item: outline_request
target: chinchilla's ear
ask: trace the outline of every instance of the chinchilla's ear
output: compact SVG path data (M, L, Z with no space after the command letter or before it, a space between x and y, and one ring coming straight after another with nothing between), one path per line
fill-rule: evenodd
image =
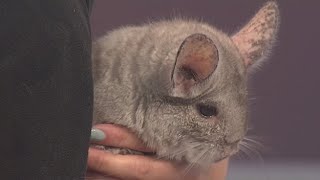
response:
M216 46L212 40L203 34L193 34L185 39L181 45L176 57L176 60L172 74L171 79L173 83L173 90L172 95L176 97L181 97L185 98L192 97L194 94L196 87L200 85L204 81L214 72L218 64L219 58L218 50Z
M253 65L256 66L261 64L262 60L266 58L268 54L269 54L275 40L279 25L280 18L279 15L279 11L278 6L276 1L270 1L265 4L256 14L242 29L232 36L232 39L235 44L240 52L243 58L245 64L248 68Z

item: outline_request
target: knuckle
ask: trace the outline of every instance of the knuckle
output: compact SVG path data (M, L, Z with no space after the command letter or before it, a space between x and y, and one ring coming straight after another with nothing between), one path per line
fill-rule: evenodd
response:
M114 131L112 132L113 134L113 142L115 146L119 146L125 142L127 138L127 136L125 136L125 134L121 131Z
M103 163L103 162L101 158L97 158L93 164L93 168L96 170L98 170L102 169Z
M105 169L106 164L107 162L107 158L104 156L98 156L95 160L93 166L94 164L94 168L97 170L101 170Z
M149 175L147 174L150 174L152 167L150 163L146 162L142 163L142 162L137 161L134 163L133 164L134 167L132 167L134 171L135 170L139 178L140 177L142 179L143 179Z

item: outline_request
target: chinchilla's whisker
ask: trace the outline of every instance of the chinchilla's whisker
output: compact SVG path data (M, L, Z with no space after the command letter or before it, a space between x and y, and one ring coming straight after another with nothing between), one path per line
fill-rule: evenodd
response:
M257 143L253 141L244 140L246 141L241 141L243 142L239 143L245 146L251 151L256 154L259 154L259 149L262 149L261 145L262 146L264 145Z
M242 148L243 147L239 146L239 150L235 155L234 153L233 158L240 160L245 160L246 157L244 156L246 156L242 150Z
M251 145L246 142L242 142L241 145L244 149L243 149L244 151L242 152L247 152L246 154L250 155L250 159L257 159L263 164L264 164L264 160L259 151L255 149L254 150L254 146L249 146Z
M191 169L192 171L192 169L206 153L208 151L204 150L203 149L202 153L199 153L199 154L195 160L195 161L188 165L185 169L183 175L183 177L186 177L190 171Z
M208 150L210 149L206 150L204 154L200 160L198 161L201 162L203 160L208 159L206 158L210 157L210 150Z
M247 142L243 141L239 144L246 150L248 151L246 152L253 153L253 150L251 146L250 145L249 146Z
M248 137L244 137L243 141L245 141L252 145L254 145L257 147L255 148L263 149L264 147L263 143L259 142L259 139L253 136L246 136Z
M250 144L246 144L248 148L249 149L252 151L261 163L264 164L264 160L260 152L256 149L252 147L250 148Z
M157 159L164 159L162 158L174 159L175 156L182 154L189 150L191 150L201 145L200 143L196 143L192 145L187 148L174 149L176 150L172 151L171 152L169 155L166 155L158 156Z
M246 160L247 158L250 159L253 157L251 155L247 148L243 145L241 143L240 148L240 153L242 153L245 157Z
M186 148L183 150L174 154L174 155L178 155L182 153L182 152L186 152L186 151L190 150L190 151L202 145L201 143L193 143L195 144L191 145L187 148Z
M249 100L249 101L258 99L255 97L251 97L247 99Z
M239 143L240 151L247 155L250 159L254 159L254 156L260 158L258 159L262 159L262 158L259 151L260 150L264 149L264 145L260 142L257 140L259 139L253 136L247 136Z
M193 161L190 165L189 163L185 169L184 168L183 174L183 178L185 178L186 177L188 173L191 169L195 163Z

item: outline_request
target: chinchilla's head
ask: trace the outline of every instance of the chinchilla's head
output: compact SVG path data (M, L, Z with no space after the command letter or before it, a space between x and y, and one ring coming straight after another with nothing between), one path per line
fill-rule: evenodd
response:
M159 157L186 161L190 163L206 164L219 161L237 152L239 143L243 138L247 130L247 98L246 81L248 71L262 62L268 54L275 39L279 22L278 5L273 1L265 4L249 22L238 32L230 36L225 34L206 24L193 21L175 20L156 23L150 25L146 44L150 44L156 50L149 54L151 63L158 63L175 62L165 66L159 65L159 70L151 76L144 83L147 89L143 95L144 100L140 114L145 120L141 126L142 138L148 145L155 148ZM144 55L148 57L147 50Z

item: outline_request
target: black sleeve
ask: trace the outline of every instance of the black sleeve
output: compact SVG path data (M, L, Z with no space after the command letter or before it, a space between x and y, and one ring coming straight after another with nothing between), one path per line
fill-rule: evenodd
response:
M92 104L93 98L90 54L91 50L91 41L89 19L89 11L91 2L87 0L0 0L0 135L1 139L0 158L0 179L82 179L85 173L92 115Z

